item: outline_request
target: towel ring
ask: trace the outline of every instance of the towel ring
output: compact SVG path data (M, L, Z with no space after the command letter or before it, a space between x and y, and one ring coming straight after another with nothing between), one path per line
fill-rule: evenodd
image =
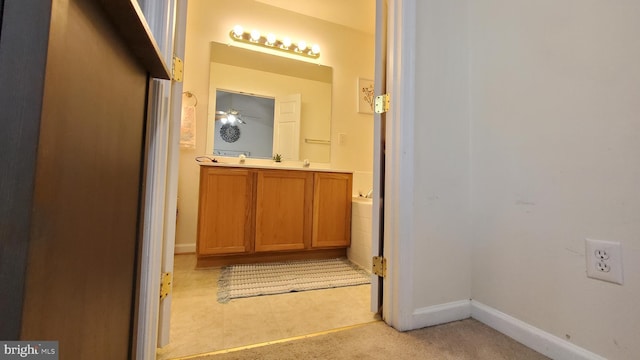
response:
M193 93L189 91L186 91L181 94L188 96L186 97L190 98L194 97L195 103L194 102L193 106L196 107L198 103L198 101L197 97Z

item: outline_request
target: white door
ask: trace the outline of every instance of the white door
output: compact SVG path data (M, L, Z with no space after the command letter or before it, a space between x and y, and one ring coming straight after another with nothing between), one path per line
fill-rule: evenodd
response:
M384 219L384 193L385 151L384 147L385 143L385 128L386 118L385 114L376 114L374 116L374 154L373 187L374 191L372 196L373 200L372 227L372 256L383 256L384 233L383 229ZM386 0L376 0L376 28L374 93L377 95L385 93L386 89L386 57L387 45L386 43L387 23L386 19L388 11L388 5ZM377 312L382 309L383 282L382 278L372 274L371 281L371 312Z
M300 136L301 100L301 94L287 95L289 96L276 97L275 102L274 130L273 143L273 152L282 155L282 160L299 160Z
M164 80L152 80L150 90L149 118L147 128L147 155L142 239L137 339L135 352L138 359L155 359L157 346L167 345L169 337L169 318L171 302L171 295L160 300L160 285L161 273L173 273L173 258L175 234L180 118L182 96L182 83ZM180 58L184 58L184 43L187 0L147 0L140 3L166 64L171 64L174 52Z
M179 150L182 107L183 86L182 82L174 82L171 90L170 101L170 124L168 149L166 199L164 215L164 229L162 243L161 273L173 274L175 239L179 162ZM184 59L185 49L187 4L187 0L178 0L176 4L175 23L175 31L173 47L174 53L179 59ZM159 308L157 342L157 347L163 347L169 343L172 294L170 293L160 301Z

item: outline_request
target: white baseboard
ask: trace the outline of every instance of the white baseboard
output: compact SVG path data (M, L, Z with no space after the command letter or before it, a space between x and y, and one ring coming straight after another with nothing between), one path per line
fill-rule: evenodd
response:
M175 244L174 254L178 254L191 253L195 253L196 249L196 244L194 243L190 243L192 244Z
M475 319L527 346L550 358L558 360L564 359L579 360L607 360L599 355L598 355L556 336L539 329L513 317L474 300L470 301L471 316Z
M416 309L412 315L412 324L411 328L414 329L437 325L469 318L471 315L471 300L462 300L443 304Z

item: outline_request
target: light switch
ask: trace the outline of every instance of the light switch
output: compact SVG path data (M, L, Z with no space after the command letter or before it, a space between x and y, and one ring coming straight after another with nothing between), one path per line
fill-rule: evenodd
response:
M345 145L346 139L346 134L344 133L339 133L338 136L338 144L341 145Z

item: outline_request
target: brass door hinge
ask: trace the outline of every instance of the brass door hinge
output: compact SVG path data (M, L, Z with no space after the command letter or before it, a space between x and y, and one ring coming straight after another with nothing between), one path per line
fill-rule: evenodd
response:
M172 80L176 81L177 82L182 82L183 80L183 60L174 55L172 63Z
M382 95L376 96L375 101L374 111L379 114L386 113L390 108L390 95L388 94L384 94Z
M170 294L172 290L172 273L168 272L170 273L162 273L161 277L160 296L160 300L162 300Z
M386 260L384 257L380 256L374 256L372 260L372 273L380 277L386 277L386 271L387 267Z

